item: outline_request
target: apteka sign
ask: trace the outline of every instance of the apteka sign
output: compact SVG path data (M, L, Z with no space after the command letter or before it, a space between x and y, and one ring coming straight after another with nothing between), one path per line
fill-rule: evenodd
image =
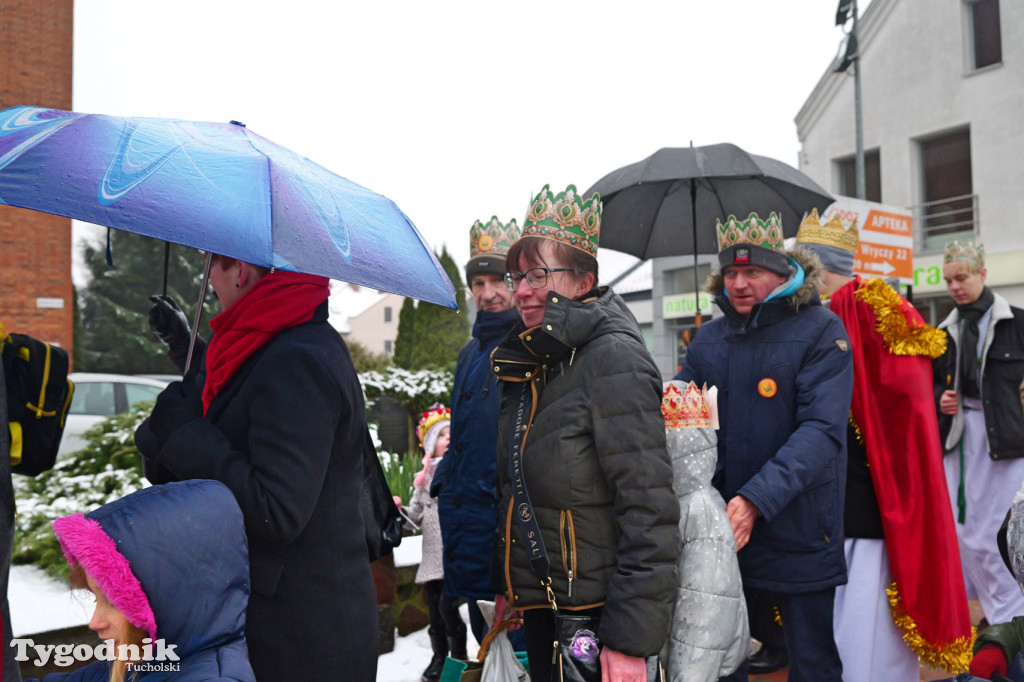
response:
M838 213L847 227L856 219L859 232L859 244L854 263L854 272L864 277L889 277L898 278L901 284L913 285L914 267L913 215L909 210L877 203L845 197L839 197L823 214L823 223Z

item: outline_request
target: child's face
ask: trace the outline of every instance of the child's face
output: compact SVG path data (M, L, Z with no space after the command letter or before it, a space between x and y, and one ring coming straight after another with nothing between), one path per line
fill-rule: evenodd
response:
M450 440L450 428L445 426L440 433L435 444L433 456L435 458L442 458L446 453L448 449Z
M103 592L91 576L87 575L87 586L92 592L96 600L96 605L94 613L89 623L89 628L97 633L102 640L115 639L115 646L121 642L117 641L128 631L129 621L115 606L110 603Z

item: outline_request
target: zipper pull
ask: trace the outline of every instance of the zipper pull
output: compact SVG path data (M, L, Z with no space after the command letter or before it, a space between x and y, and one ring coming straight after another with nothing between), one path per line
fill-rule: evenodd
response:
M574 574L571 568L568 572L568 597L571 598L572 596L572 587L574 578Z
M576 349L575 346L572 350L571 356L570 358L569 365L571 368L574 357Z
M552 662L551 660L552 665L556 664L559 647L559 642L556 638L553 642Z

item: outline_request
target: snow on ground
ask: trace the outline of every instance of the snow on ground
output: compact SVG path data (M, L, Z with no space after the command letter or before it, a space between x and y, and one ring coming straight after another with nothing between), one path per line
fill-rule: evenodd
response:
M91 594L70 591L66 583L53 579L40 569L33 566L17 565L10 568L8 595L10 605L13 636L17 637L88 624L92 615L93 603Z
M433 656L426 627L405 637L396 638L394 651L379 657L376 682L420 682L422 673ZM471 660L475 660L479 648L472 633L468 633L467 652ZM468 608L464 603L460 609L463 621L469 626ZM409 538L405 538L399 548L404 547Z

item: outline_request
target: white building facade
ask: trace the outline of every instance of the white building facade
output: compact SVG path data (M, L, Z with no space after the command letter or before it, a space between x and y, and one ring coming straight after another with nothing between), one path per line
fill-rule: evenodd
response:
M931 323L937 323L952 306L941 278L942 249L952 239L971 239L985 246L989 284L1015 305L1024 306L1024 122L1024 3L1019 0L873 0L859 21L860 64L844 73L826 72L795 118L801 146L799 169L835 194L855 196L853 161L856 148L853 68L861 68L863 135L867 175L867 200L913 209L915 237L914 301Z

